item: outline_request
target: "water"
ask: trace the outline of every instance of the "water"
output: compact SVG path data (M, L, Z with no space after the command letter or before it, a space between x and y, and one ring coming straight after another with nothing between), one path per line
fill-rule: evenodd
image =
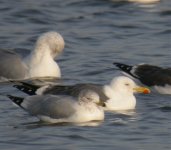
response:
M118 1L102 0L95 0L91 1L85 0L72 0L68 1L58 0L48 0L34 1L36 0L22 1L18 0L12 1L0 0L0 47L5 48L14 49L22 55L28 53L33 47L36 39L42 33L53 30L60 32L64 37L66 44L64 52L57 60L62 70L63 78L67 79L68 83L88 82L106 84L116 75L121 74L115 69L111 62L122 62L130 64L135 64L143 62L163 66L170 66L171 26L171 0L163 0L159 3L151 5L145 5ZM63 149L74 150L79 149L84 150L91 149L111 149L124 150L122 149L133 150L166 150L171 149L171 96L167 95L151 94L149 95L137 95L137 106L135 110L131 112L125 112L125 114L111 113L106 113L105 121L83 125L65 124L55 125L46 125L39 123L37 119L29 116L26 112L16 107L4 96L0 96L1 103L0 108L0 149L6 150L11 149L23 150L24 149ZM4 95L8 93L16 95L23 94L12 88L10 84L6 83L0 83L0 93Z

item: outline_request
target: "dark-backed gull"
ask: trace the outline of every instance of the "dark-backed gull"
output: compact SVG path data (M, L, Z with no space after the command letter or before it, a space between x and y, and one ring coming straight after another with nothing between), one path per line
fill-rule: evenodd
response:
M153 90L156 91L161 94L171 94L171 68L163 68L158 66L146 64L141 64L135 65L133 66L120 63L115 63L113 64L125 73L130 76L139 81L143 84L149 87Z

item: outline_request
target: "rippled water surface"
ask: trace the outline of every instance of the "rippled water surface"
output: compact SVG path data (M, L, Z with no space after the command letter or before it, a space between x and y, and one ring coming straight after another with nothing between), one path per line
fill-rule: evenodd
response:
M66 44L63 54L57 60L61 68L63 77L68 83L90 82L104 84L109 83L112 78L120 73L115 69L111 62L122 62L130 64L135 64L144 62L164 66L171 66L171 54L170 50L171 44L171 0L163 0L159 3L148 5L111 0L71 0L67 1L61 0L43 0L39 1L31 0L18 0L12 1L0 0L0 48L10 49L14 49L22 55L26 55L29 51L33 49L35 41L40 34L49 31L54 30L60 32L64 37ZM22 110L14 106L6 97L2 96L9 93L16 95L21 94L8 83L1 83L0 86L0 149L15 149L19 150L28 149L63 149L74 150L79 149L84 150L93 149L104 150L102 149L133 150L167 150L171 149L171 96L167 95L152 94L148 95L137 95L137 106L135 110L130 112L118 113L106 113L106 119L102 122L94 122L87 124L76 125L72 124L46 125L38 122L37 118L32 117Z

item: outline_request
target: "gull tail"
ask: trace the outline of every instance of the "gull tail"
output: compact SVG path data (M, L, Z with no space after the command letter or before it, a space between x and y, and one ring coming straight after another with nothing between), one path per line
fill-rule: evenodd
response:
M37 91L39 87L38 86L23 82L19 82L21 85L16 84L12 86L14 87L25 93L29 95L36 95L36 91Z
M21 105L23 102L24 98L10 95L5 95L17 105L21 107L23 107Z
M133 74L131 72L133 68L133 66L128 65L120 63L114 63L116 62L112 63L121 70L126 73L136 78L138 78Z

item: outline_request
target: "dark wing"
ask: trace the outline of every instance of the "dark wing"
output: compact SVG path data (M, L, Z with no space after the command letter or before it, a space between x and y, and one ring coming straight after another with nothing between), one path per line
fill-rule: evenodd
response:
M87 83L83 84L67 85L50 85L46 88L45 89L42 94L44 95L48 94L57 95L67 95L75 97L78 97L79 93L83 90L91 90L95 92L99 95L101 100L105 100L104 101L108 99L108 97L104 94L103 87L102 85ZM29 94L30 95L36 95L36 92L39 90L40 86L35 85L23 82L17 82L20 84L15 84L14 87L25 93Z
M62 95L70 95L76 97L78 97L79 93L83 90L91 90L95 92L99 95L101 100L105 100L104 101L108 99L108 97L104 94L103 90L103 86L102 85L87 83L83 84L79 84L67 86L63 85L50 86L47 88L46 89L43 94L47 94Z
M144 84L150 86L156 86L154 85L162 86L167 85L165 84L171 85L171 69L169 68L163 68L156 66L144 64L145 65L138 65L136 68L134 73L138 76L140 81Z
M116 66L123 71L128 74L135 78L139 79L144 85L151 86L156 86L154 85L162 86L167 85L165 84L171 85L171 68L164 68L152 65L147 64L143 64L132 66L127 65L119 63L114 63L115 67Z

